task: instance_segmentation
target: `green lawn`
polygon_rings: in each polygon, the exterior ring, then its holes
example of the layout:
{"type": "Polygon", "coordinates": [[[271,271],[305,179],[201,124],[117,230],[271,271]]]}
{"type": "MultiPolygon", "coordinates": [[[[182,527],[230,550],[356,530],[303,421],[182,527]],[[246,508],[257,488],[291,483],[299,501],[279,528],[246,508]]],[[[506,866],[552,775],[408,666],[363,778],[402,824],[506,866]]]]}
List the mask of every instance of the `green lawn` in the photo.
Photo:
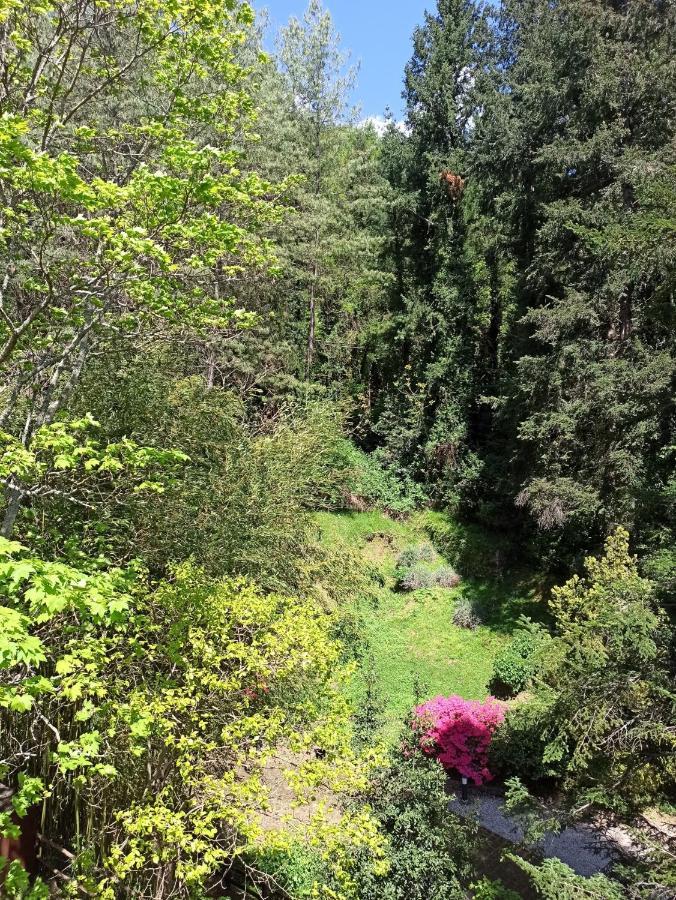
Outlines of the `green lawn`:
{"type": "MultiPolygon", "coordinates": [[[[395,590],[396,559],[402,550],[429,540],[418,518],[397,522],[378,512],[362,513],[320,513],[317,518],[323,541],[345,543],[356,549],[380,575],[384,584],[377,592],[379,602],[357,602],[357,610],[363,622],[368,649],[357,692],[363,692],[363,671],[371,667],[386,706],[384,731],[390,736],[396,733],[402,720],[416,702],[416,693],[424,699],[441,694],[459,694],[469,699],[483,699],[486,695],[494,657],[509,639],[509,634],[521,612],[531,612],[532,599],[516,588],[503,582],[466,581],[453,590],[436,587],[410,592],[395,590]],[[462,596],[481,600],[485,623],[473,631],[454,626],[452,620],[454,606],[462,596]]],[[[440,565],[446,562],[437,553],[435,562],[440,565]]]]}

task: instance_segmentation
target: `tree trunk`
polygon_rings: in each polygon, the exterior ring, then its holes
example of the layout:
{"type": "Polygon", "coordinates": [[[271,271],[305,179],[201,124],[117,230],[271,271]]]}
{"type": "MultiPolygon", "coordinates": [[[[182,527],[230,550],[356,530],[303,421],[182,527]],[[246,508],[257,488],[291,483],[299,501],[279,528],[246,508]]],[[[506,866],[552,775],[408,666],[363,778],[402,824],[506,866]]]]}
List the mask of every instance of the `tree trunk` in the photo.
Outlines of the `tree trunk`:
{"type": "Polygon", "coordinates": [[[315,263],[310,294],[309,309],[309,322],[308,337],[306,355],[306,379],[310,378],[311,371],[314,357],[316,328],[316,284],[318,273],[318,268],[316,263],[315,263]]]}
{"type": "MultiPolygon", "coordinates": [[[[80,378],[91,348],[89,336],[95,320],[87,324],[66,349],[59,363],[55,366],[48,383],[42,390],[42,396],[38,393],[34,394],[33,408],[39,407],[37,414],[29,413],[21,437],[21,442],[29,450],[32,437],[43,426],[52,424],[63,406],[68,401],[80,378]],[[70,363],[72,367],[65,382],[62,381],[66,368],[66,363],[70,363]]],[[[5,491],[5,510],[0,535],[5,538],[11,538],[25,492],[17,480],[11,477],[5,491]]]]}
{"type": "Polygon", "coordinates": [[[9,539],[13,531],[17,516],[21,506],[21,501],[23,494],[19,487],[10,483],[5,492],[5,511],[2,524],[0,528],[0,536],[9,539]]]}

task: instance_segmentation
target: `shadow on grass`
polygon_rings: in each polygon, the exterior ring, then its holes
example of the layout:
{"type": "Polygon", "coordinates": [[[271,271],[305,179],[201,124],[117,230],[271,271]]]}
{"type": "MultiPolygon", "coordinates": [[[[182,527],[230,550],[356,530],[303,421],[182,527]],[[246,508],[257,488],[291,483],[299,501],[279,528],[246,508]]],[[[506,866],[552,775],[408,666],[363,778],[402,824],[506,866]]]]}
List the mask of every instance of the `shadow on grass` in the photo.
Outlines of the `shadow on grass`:
{"type": "Polygon", "coordinates": [[[492,630],[501,634],[511,635],[517,627],[521,616],[526,616],[545,625],[550,621],[541,585],[534,584],[533,578],[514,576],[500,579],[465,579],[459,587],[457,596],[467,600],[475,607],[481,618],[484,625],[492,630]]]}
{"type": "MultiPolygon", "coordinates": [[[[484,625],[495,633],[509,636],[514,632],[522,615],[547,625],[550,620],[545,599],[546,586],[535,578],[532,571],[520,570],[492,575],[493,563],[488,564],[477,549],[485,542],[489,552],[487,558],[494,559],[496,538],[474,526],[460,526],[437,513],[394,520],[380,511],[363,512],[346,510],[331,513],[318,514],[317,518],[325,540],[338,537],[356,549],[362,549],[380,538],[386,538],[390,541],[384,558],[376,562],[382,573],[381,586],[396,575],[396,554],[404,548],[414,546],[422,540],[431,538],[439,553],[439,561],[445,564],[456,554],[444,552],[446,540],[434,540],[440,533],[440,523],[449,531],[456,529],[462,537],[457,569],[461,572],[472,571],[474,565],[483,570],[478,576],[465,577],[458,588],[452,590],[455,601],[465,599],[476,609],[484,625]]],[[[509,558],[506,551],[501,558],[509,558]]]]}

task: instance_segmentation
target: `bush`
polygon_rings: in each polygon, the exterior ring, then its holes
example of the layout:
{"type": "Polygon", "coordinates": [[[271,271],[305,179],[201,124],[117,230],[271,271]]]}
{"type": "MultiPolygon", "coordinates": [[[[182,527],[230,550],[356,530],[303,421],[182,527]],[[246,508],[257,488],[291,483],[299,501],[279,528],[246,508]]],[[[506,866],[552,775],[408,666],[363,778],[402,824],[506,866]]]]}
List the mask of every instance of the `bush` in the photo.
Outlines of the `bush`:
{"type": "Polygon", "coordinates": [[[407,476],[401,476],[392,468],[383,464],[376,453],[368,454],[359,449],[350,440],[342,439],[335,447],[336,461],[345,471],[350,471],[350,476],[346,483],[346,493],[365,501],[367,505],[400,514],[411,513],[426,500],[423,489],[407,476]]]}
{"type": "Polygon", "coordinates": [[[504,886],[501,881],[494,881],[484,878],[479,882],[471,885],[472,894],[473,900],[520,900],[520,895],[504,886]]]}
{"type": "MultiPolygon", "coordinates": [[[[258,427],[247,421],[242,403],[226,390],[208,388],[199,376],[175,380],[164,371],[164,357],[134,361],[132,377],[113,382],[113,373],[101,371],[103,406],[92,410],[101,421],[112,422],[105,440],[121,440],[125,433],[133,434],[139,443],[177,449],[189,456],[179,478],[163,494],[132,495],[124,521],[118,519],[114,506],[102,515],[100,509],[76,513],[83,522],[70,522],[68,530],[79,532],[83,551],[104,552],[116,560],[141,557],[158,579],[188,558],[215,577],[247,574],[267,589],[297,591],[300,562],[306,557],[314,526],[311,510],[334,506],[353,473],[339,451],[344,443],[341,407],[328,404],[313,404],[278,415],[273,423],[258,427]],[[142,410],[137,408],[137,393],[153,397],[142,410]]],[[[49,500],[48,514],[57,502],[49,500]]]]}
{"type": "Polygon", "coordinates": [[[318,850],[308,847],[302,843],[292,843],[290,847],[280,850],[267,850],[257,855],[253,861],[257,870],[263,874],[262,884],[266,884],[269,877],[273,890],[269,893],[275,896],[274,886],[281,887],[287,896],[302,900],[315,896],[314,891],[317,884],[325,883],[331,878],[330,873],[318,850]]]}
{"type": "Polygon", "coordinates": [[[329,614],[334,636],[339,639],[347,656],[358,659],[362,657],[366,649],[361,603],[376,610],[380,602],[381,577],[373,565],[367,561],[355,547],[340,539],[336,539],[330,543],[324,544],[317,542],[310,544],[303,560],[299,561],[299,592],[316,600],[323,610],[329,614]]]}
{"type": "Polygon", "coordinates": [[[402,551],[397,560],[397,567],[403,569],[412,567],[421,562],[432,562],[435,557],[435,552],[433,546],[429,543],[425,543],[409,547],[402,551]]]}
{"type": "Polygon", "coordinates": [[[676,738],[673,727],[676,711],[670,655],[672,636],[665,616],[654,601],[654,584],[639,574],[636,558],[630,553],[630,535],[621,527],[608,536],[603,556],[586,558],[583,576],[574,575],[565,585],[553,589],[549,605],[556,621],[556,635],[548,649],[538,682],[538,691],[549,691],[556,698],[546,724],[547,742],[542,759],[546,764],[555,759],[564,772],[562,787],[570,805],[594,804],[628,816],[669,794],[674,782],[676,738]]]}
{"type": "Polygon", "coordinates": [[[450,589],[456,587],[460,584],[462,579],[454,569],[450,566],[443,566],[434,573],[435,581],[437,586],[450,589]]]}
{"type": "Polygon", "coordinates": [[[412,568],[398,571],[396,577],[396,584],[398,590],[409,592],[429,588],[434,586],[434,576],[433,572],[426,568],[421,566],[416,566],[412,568]]]}
{"type": "MultiPolygon", "coordinates": [[[[506,857],[528,874],[539,896],[546,900],[565,900],[583,897],[589,900],[621,900],[627,896],[623,886],[600,873],[587,878],[578,874],[565,863],[555,858],[546,859],[540,865],[536,865],[516,854],[508,853],[506,857]]],[[[650,892],[647,896],[654,898],[667,895],[650,892]]]]}
{"type": "Polygon", "coordinates": [[[371,656],[362,666],[364,677],[364,689],[355,710],[354,717],[354,739],[356,747],[365,748],[372,747],[378,742],[378,733],[385,721],[386,701],[381,689],[373,658],[371,656]]]}
{"type": "Polygon", "coordinates": [[[428,543],[407,547],[398,557],[396,574],[397,586],[400,590],[410,591],[437,586],[448,588],[452,588],[458,585],[461,579],[452,567],[445,565],[439,565],[437,555],[432,545],[428,543]]]}
{"type": "Polygon", "coordinates": [[[537,671],[541,653],[551,638],[543,627],[523,618],[520,628],[507,646],[495,659],[490,686],[492,692],[499,696],[513,696],[528,687],[537,671]]]}
{"type": "Polygon", "coordinates": [[[676,587],[676,546],[660,548],[651,553],[642,560],[642,573],[656,583],[656,596],[666,602],[674,593],[676,587]]]}
{"type": "Polygon", "coordinates": [[[453,770],[462,776],[471,778],[477,786],[493,778],[488,766],[488,752],[494,733],[502,722],[505,714],[504,705],[490,696],[483,702],[466,700],[458,695],[448,697],[439,696],[417,707],[414,712],[414,721],[420,732],[420,746],[426,752],[436,757],[447,770],[453,770]]]}
{"type": "Polygon", "coordinates": [[[506,715],[491,744],[489,755],[489,768],[497,774],[508,776],[518,775],[530,783],[561,775],[563,765],[552,762],[547,764],[542,761],[547,743],[547,729],[552,713],[552,703],[547,697],[539,695],[527,702],[518,703],[508,708],[506,715]]]}
{"type": "Polygon", "coordinates": [[[410,734],[389,765],[375,775],[364,798],[389,840],[388,871],[375,871],[365,853],[355,877],[355,895],[362,900],[462,900],[467,896],[460,885],[471,877],[470,859],[474,841],[473,828],[450,813],[445,789],[446,777],[442,766],[435,760],[423,754],[418,747],[418,735],[410,734]]]}
{"type": "Polygon", "coordinates": [[[454,610],[452,621],[455,626],[466,629],[474,630],[482,624],[482,619],[474,603],[466,598],[461,598],[457,603],[454,610]]]}
{"type": "Polygon", "coordinates": [[[64,564],[26,556],[20,545],[0,540],[0,585],[12,606],[0,606],[0,631],[7,636],[2,661],[11,678],[0,690],[5,707],[0,735],[0,754],[18,786],[25,809],[44,798],[46,840],[73,849],[71,873],[87,872],[82,892],[73,880],[73,897],[104,881],[116,885],[116,896],[149,897],[148,885],[171,872],[171,897],[202,897],[211,878],[222,873],[244,852],[272,790],[259,779],[258,768],[275,748],[295,741],[298,746],[321,746],[326,754],[325,777],[343,764],[361,780],[350,745],[351,728],[340,682],[348,674],[341,665],[342,647],[332,639],[330,619],[309,600],[265,592],[246,579],[212,581],[193,566],[185,566],[150,594],[132,572],[76,570],[64,564]],[[79,830],[80,814],[89,827],[79,830]],[[106,834],[105,849],[97,838],[106,834]]]}

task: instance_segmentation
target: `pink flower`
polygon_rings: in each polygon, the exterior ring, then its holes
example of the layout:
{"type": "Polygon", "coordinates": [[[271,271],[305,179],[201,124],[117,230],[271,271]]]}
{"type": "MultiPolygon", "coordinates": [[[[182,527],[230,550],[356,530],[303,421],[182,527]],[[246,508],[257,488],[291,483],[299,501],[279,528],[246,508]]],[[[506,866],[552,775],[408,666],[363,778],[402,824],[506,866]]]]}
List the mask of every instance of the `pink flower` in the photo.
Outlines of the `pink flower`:
{"type": "Polygon", "coordinates": [[[484,702],[467,700],[455,695],[450,697],[439,696],[414,709],[414,722],[421,732],[420,745],[425,752],[435,756],[447,770],[455,770],[462,776],[470,777],[478,786],[493,777],[488,768],[488,752],[494,732],[504,719],[505,713],[504,704],[492,697],[488,697],[484,702]]]}

